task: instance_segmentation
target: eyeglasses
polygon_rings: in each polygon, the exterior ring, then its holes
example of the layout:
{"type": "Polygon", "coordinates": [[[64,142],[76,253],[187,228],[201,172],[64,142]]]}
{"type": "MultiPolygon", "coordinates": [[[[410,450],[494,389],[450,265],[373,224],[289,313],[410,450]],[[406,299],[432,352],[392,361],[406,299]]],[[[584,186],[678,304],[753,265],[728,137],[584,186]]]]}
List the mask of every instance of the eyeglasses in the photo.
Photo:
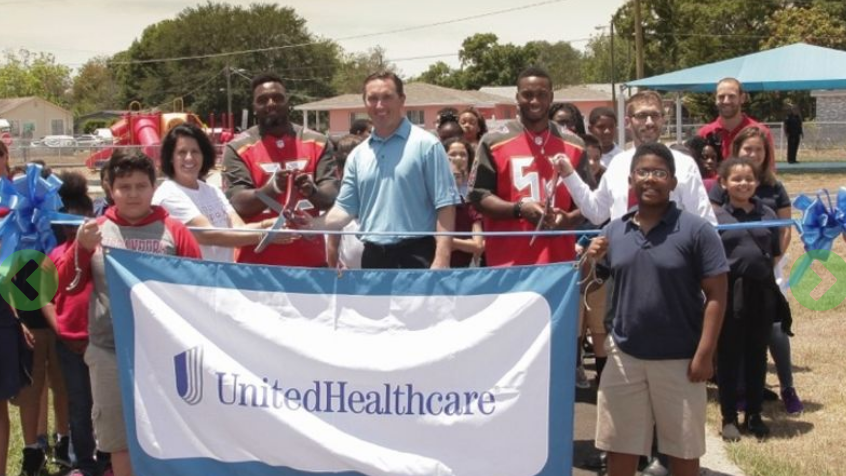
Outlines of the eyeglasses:
{"type": "Polygon", "coordinates": [[[640,121],[645,121],[648,119],[652,119],[654,122],[663,117],[663,113],[659,112],[640,112],[630,116],[640,121]]]}
{"type": "Polygon", "coordinates": [[[634,171],[635,176],[639,179],[646,179],[650,176],[660,180],[666,179],[669,175],[669,171],[664,169],[651,169],[639,168],[634,171]]]}

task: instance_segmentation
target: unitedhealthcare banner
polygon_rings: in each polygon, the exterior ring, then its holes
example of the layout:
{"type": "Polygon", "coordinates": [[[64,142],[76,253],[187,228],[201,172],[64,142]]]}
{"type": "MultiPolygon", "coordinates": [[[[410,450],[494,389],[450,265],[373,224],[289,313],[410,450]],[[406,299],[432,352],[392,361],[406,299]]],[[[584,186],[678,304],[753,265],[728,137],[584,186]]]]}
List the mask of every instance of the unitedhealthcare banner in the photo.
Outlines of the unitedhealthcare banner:
{"type": "Polygon", "coordinates": [[[117,343],[121,385],[132,462],[139,476],[284,475],[333,474],[379,476],[522,476],[571,474],[575,353],[578,297],[577,273],[571,264],[492,269],[377,271],[337,271],[212,263],[108,249],[106,263],[117,343]]]}

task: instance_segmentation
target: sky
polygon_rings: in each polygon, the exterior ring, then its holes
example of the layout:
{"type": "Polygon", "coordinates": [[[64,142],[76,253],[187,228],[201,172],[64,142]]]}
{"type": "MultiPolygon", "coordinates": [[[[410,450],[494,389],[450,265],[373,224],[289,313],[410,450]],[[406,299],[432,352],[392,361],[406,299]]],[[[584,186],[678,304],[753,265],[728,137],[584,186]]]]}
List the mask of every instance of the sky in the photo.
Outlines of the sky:
{"type": "MultiPolygon", "coordinates": [[[[411,76],[424,72],[432,62],[443,61],[453,67],[459,66],[457,53],[464,39],[476,33],[496,33],[501,44],[510,43],[521,45],[533,40],[570,41],[575,48],[583,49],[589,37],[600,34],[598,29],[608,25],[611,15],[626,1],[622,0],[430,0],[298,0],[277,3],[294,8],[307,22],[307,28],[314,34],[337,41],[347,52],[361,52],[378,45],[386,50],[387,59],[393,60],[404,76],[411,76]],[[382,32],[394,32],[360,39],[343,38],[382,32]],[[451,21],[478,16],[482,17],[458,21],[451,21]]],[[[146,26],[174,17],[184,8],[200,4],[200,0],[0,0],[0,51],[25,48],[31,51],[53,53],[60,63],[76,68],[95,56],[112,54],[125,49],[141,35],[146,26]]],[[[230,4],[247,6],[260,0],[229,0],[230,4]]]]}

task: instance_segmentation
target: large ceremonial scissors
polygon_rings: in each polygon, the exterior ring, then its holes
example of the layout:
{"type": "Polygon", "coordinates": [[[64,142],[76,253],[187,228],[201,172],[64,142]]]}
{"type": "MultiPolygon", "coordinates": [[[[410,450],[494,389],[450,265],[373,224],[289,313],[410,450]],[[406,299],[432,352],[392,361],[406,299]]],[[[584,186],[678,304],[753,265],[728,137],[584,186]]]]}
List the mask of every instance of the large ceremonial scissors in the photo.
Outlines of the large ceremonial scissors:
{"type": "Polygon", "coordinates": [[[536,226],[534,235],[530,238],[529,246],[532,246],[538,236],[537,234],[542,228],[547,215],[551,213],[555,205],[555,194],[560,175],[556,166],[555,168],[555,159],[561,159],[561,154],[557,154],[557,155],[549,159],[553,166],[553,173],[552,180],[546,183],[543,188],[546,192],[546,196],[544,202],[544,210],[536,226]]]}
{"type": "MultiPolygon", "coordinates": [[[[293,171],[287,176],[286,195],[284,206],[260,190],[256,191],[256,196],[270,209],[279,214],[273,225],[270,229],[270,233],[265,234],[255,249],[255,253],[260,253],[269,246],[274,234],[272,232],[280,229],[286,226],[289,218],[293,217],[294,211],[300,197],[298,192],[295,187],[295,179],[296,171],[293,171]]],[[[274,173],[270,180],[276,180],[276,171],[274,173]]]]}

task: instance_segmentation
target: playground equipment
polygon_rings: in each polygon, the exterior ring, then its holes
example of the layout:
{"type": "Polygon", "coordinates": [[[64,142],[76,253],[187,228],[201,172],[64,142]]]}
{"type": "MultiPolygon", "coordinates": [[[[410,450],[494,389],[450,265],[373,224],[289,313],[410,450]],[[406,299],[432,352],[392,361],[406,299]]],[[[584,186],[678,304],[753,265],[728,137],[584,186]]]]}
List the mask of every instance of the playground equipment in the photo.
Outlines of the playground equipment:
{"type": "MultiPolygon", "coordinates": [[[[200,127],[208,134],[214,145],[221,145],[231,141],[234,136],[234,117],[230,114],[221,114],[218,119],[213,113],[209,118],[210,127],[203,123],[198,115],[188,112],[142,112],[140,103],[135,101],[130,104],[130,110],[109,128],[114,139],[114,144],[104,148],[94,153],[86,159],[86,166],[91,169],[99,169],[108,161],[116,147],[136,147],[140,146],[143,153],[154,160],[158,167],[160,156],[160,148],[162,139],[172,128],[184,123],[192,123],[200,127]],[[215,127],[216,123],[222,126],[215,127]]],[[[182,99],[174,101],[174,110],[182,111],[182,99]]]]}

